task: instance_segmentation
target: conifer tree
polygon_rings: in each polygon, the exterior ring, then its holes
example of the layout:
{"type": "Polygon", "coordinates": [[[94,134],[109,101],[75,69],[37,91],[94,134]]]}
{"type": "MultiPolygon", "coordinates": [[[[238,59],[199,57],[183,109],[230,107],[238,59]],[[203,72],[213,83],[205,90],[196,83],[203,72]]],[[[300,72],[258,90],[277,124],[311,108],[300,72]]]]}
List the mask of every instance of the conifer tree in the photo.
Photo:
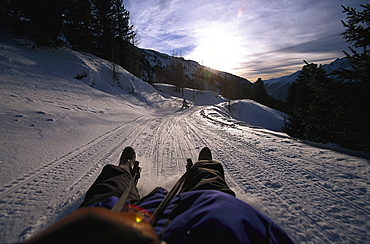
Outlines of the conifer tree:
{"type": "Polygon", "coordinates": [[[252,98],[256,101],[260,103],[265,104],[268,102],[268,95],[264,87],[264,83],[262,79],[260,78],[258,78],[256,82],[254,84],[252,98]]]}
{"type": "Polygon", "coordinates": [[[86,0],[66,0],[64,15],[63,34],[74,49],[80,50],[93,53],[96,50],[98,41],[97,40],[97,22],[93,12],[93,7],[90,1],[86,0]]]}
{"type": "Polygon", "coordinates": [[[37,40],[40,45],[47,45],[51,43],[55,43],[59,37],[62,27],[62,20],[63,6],[64,0],[55,0],[51,1],[47,0],[34,0],[32,1],[26,1],[25,3],[29,12],[30,19],[33,26],[36,32],[38,32],[37,40]]]}
{"type": "Polygon", "coordinates": [[[37,41],[38,45],[55,45],[58,40],[62,26],[62,18],[64,3],[65,0],[55,0],[51,1],[47,0],[3,0],[0,5],[1,24],[7,28],[11,28],[19,34],[31,37],[37,41]]]}
{"type": "Polygon", "coordinates": [[[126,61],[127,57],[130,53],[132,46],[130,43],[136,35],[131,24],[129,20],[129,12],[124,8],[122,0],[95,0],[94,5],[96,9],[96,13],[98,22],[98,33],[102,56],[110,60],[110,61],[118,63],[125,67],[128,65],[126,61]]]}
{"type": "Polygon", "coordinates": [[[315,141],[322,142],[334,142],[343,146],[353,149],[366,152],[370,152],[370,134],[369,130],[370,118],[370,100],[369,96],[370,92],[370,81],[369,77],[370,71],[370,55],[369,51],[370,39],[370,32],[369,28],[370,20],[370,4],[362,5],[365,10],[359,11],[350,7],[343,7],[345,13],[347,13],[347,22],[342,21],[343,25],[347,28],[342,34],[347,41],[353,45],[349,48],[353,54],[345,52],[346,56],[350,59],[351,69],[335,71],[329,77],[321,67],[314,64],[306,63],[298,79],[289,87],[287,101],[290,117],[285,123],[284,130],[290,135],[315,141]]]}
{"type": "Polygon", "coordinates": [[[333,136],[335,125],[336,116],[333,110],[335,106],[336,96],[333,92],[336,86],[335,81],[327,77],[325,70],[322,67],[312,63],[310,64],[306,63],[301,72],[298,78],[291,86],[288,91],[287,102],[289,106],[289,119],[285,122],[284,129],[288,134],[294,135],[294,136],[319,142],[327,142],[331,140],[333,136]]]}
{"type": "Polygon", "coordinates": [[[343,88],[342,116],[341,124],[342,130],[339,139],[342,145],[355,149],[359,149],[363,151],[370,152],[370,130],[368,125],[370,123],[370,49],[370,4],[360,6],[364,9],[358,12],[355,8],[342,6],[344,13],[347,13],[347,21],[342,21],[343,26],[347,28],[342,34],[343,38],[351,44],[350,48],[351,54],[344,51],[351,64],[351,69],[347,69],[334,72],[334,75],[343,82],[344,88],[343,88]]]}
{"type": "Polygon", "coordinates": [[[182,92],[182,96],[184,96],[184,91],[186,79],[185,78],[185,72],[184,68],[180,59],[177,62],[175,70],[175,75],[176,83],[178,87],[181,91],[182,92]]]}

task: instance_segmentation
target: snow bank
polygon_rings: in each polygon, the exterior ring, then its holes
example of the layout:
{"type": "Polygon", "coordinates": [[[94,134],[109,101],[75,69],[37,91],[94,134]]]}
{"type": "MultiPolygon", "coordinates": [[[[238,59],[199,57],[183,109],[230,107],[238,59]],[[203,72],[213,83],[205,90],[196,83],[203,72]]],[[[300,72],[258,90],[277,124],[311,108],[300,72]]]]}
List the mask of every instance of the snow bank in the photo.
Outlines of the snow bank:
{"type": "Polygon", "coordinates": [[[284,123],[284,118],[288,116],[284,113],[270,108],[251,100],[238,100],[231,103],[231,111],[229,111],[229,106],[228,102],[224,102],[217,105],[208,107],[202,111],[202,115],[216,122],[231,126],[242,125],[250,128],[259,129],[264,129],[278,132],[282,132],[282,127],[284,123]]]}
{"type": "Polygon", "coordinates": [[[231,104],[231,113],[234,118],[238,120],[243,121],[253,126],[260,127],[274,131],[282,132],[283,123],[284,125],[284,120],[288,115],[284,113],[274,109],[268,107],[258,103],[252,100],[241,100],[235,101],[231,104]]]}

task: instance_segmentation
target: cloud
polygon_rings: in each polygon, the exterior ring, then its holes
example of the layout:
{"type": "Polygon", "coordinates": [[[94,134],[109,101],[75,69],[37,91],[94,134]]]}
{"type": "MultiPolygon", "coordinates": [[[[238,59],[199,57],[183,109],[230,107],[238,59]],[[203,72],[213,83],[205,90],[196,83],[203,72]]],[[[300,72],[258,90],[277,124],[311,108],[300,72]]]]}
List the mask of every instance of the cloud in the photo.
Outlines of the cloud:
{"type": "MultiPolygon", "coordinates": [[[[343,56],[342,50],[346,49],[348,45],[341,38],[340,34],[344,29],[340,21],[346,17],[342,12],[340,4],[346,4],[347,0],[328,0],[324,1],[314,0],[283,0],[279,1],[263,0],[201,0],[127,0],[124,4],[130,12],[132,21],[141,37],[140,47],[153,49],[171,55],[173,51],[181,51],[185,58],[192,59],[211,67],[243,76],[252,80],[258,76],[265,78],[278,77],[301,68],[303,59],[312,62],[330,61],[343,56]]],[[[351,6],[357,7],[361,0],[351,0],[351,6]]]]}
{"type": "Polygon", "coordinates": [[[255,80],[257,76],[266,79],[288,75],[302,68],[304,64],[302,60],[307,60],[309,62],[319,63],[323,64],[332,62],[337,58],[344,56],[343,50],[347,49],[348,44],[341,38],[339,34],[330,34],[326,36],[312,40],[303,42],[299,44],[287,46],[283,48],[259,53],[256,53],[245,59],[246,61],[240,63],[238,67],[234,69],[234,72],[239,75],[255,80]]]}
{"type": "Polygon", "coordinates": [[[302,68],[304,64],[303,59],[310,63],[326,64],[331,62],[338,58],[338,55],[332,54],[332,55],[317,53],[318,54],[304,53],[284,53],[272,52],[270,53],[265,53],[264,55],[260,55],[260,58],[252,59],[248,61],[241,63],[239,67],[234,69],[234,73],[243,77],[245,77],[252,81],[258,80],[256,78],[261,78],[265,80],[273,78],[277,78],[283,76],[291,74],[302,68]]]}
{"type": "Polygon", "coordinates": [[[305,42],[297,45],[295,45],[278,50],[276,51],[278,52],[293,53],[338,53],[338,51],[346,49],[348,45],[345,41],[340,38],[340,34],[339,33],[337,34],[333,34],[320,38],[310,41],[305,42]]]}

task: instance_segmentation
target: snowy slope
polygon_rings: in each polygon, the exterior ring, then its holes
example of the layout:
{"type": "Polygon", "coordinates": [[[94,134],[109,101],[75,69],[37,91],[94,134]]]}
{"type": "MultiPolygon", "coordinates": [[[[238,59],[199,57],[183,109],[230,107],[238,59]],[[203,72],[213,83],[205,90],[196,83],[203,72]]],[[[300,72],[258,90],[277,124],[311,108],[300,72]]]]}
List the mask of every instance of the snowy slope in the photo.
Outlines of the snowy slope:
{"type": "Polygon", "coordinates": [[[187,60],[181,57],[176,57],[154,51],[155,50],[137,48],[138,59],[141,67],[140,70],[140,78],[151,83],[160,83],[162,82],[174,84],[175,83],[168,80],[160,80],[165,79],[173,65],[179,64],[183,67],[187,84],[192,84],[191,87],[202,87],[202,89],[216,90],[216,87],[227,87],[231,81],[241,85],[241,89],[245,90],[246,89],[252,92],[253,88],[253,84],[246,79],[232,74],[201,65],[195,61],[191,60],[187,60]]]}
{"type": "Polygon", "coordinates": [[[367,160],[318,147],[314,147],[278,132],[284,114],[247,100],[233,102],[230,114],[226,108],[228,102],[214,92],[198,92],[186,88],[184,98],[194,103],[189,109],[180,109],[183,97],[169,86],[161,84],[156,85],[156,90],[140,80],[134,78],[123,69],[119,69],[119,80],[112,79],[111,64],[94,56],[77,53],[65,48],[54,50],[34,48],[28,41],[8,39],[2,36],[0,42],[0,119],[1,123],[0,156],[0,242],[19,242],[75,210],[82,200],[84,194],[106,163],[117,163],[122,149],[129,144],[135,147],[143,170],[138,186],[142,196],[157,185],[169,189],[185,170],[186,159],[190,156],[194,161],[203,146],[211,147],[215,158],[224,165],[227,182],[237,193],[237,197],[256,207],[283,227],[296,242],[329,243],[363,243],[370,239],[369,231],[369,164],[367,160]],[[79,81],[74,78],[78,74],[88,74],[79,81]]]}

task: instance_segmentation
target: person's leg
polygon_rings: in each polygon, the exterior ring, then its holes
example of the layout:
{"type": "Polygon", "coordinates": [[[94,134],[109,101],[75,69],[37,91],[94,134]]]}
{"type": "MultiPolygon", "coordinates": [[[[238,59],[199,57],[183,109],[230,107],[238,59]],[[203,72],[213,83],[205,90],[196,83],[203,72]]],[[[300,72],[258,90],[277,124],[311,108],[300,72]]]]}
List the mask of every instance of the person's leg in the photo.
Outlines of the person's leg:
{"type": "Polygon", "coordinates": [[[208,148],[204,148],[201,152],[199,156],[200,161],[199,161],[192,166],[187,173],[184,185],[181,192],[186,192],[198,190],[215,190],[219,191],[235,196],[235,194],[228,186],[225,180],[224,174],[224,170],[222,166],[219,162],[213,160],[210,152],[208,148]]]}
{"type": "MultiPolygon", "coordinates": [[[[120,197],[126,188],[129,184],[132,177],[130,170],[132,162],[135,160],[135,153],[132,148],[128,147],[124,149],[121,157],[119,166],[109,164],[104,167],[101,173],[86,193],[85,198],[83,202],[79,207],[85,207],[97,203],[106,199],[112,196],[120,197]]],[[[135,185],[130,192],[128,198],[134,201],[140,200],[140,198],[137,187],[135,185]]]]}

